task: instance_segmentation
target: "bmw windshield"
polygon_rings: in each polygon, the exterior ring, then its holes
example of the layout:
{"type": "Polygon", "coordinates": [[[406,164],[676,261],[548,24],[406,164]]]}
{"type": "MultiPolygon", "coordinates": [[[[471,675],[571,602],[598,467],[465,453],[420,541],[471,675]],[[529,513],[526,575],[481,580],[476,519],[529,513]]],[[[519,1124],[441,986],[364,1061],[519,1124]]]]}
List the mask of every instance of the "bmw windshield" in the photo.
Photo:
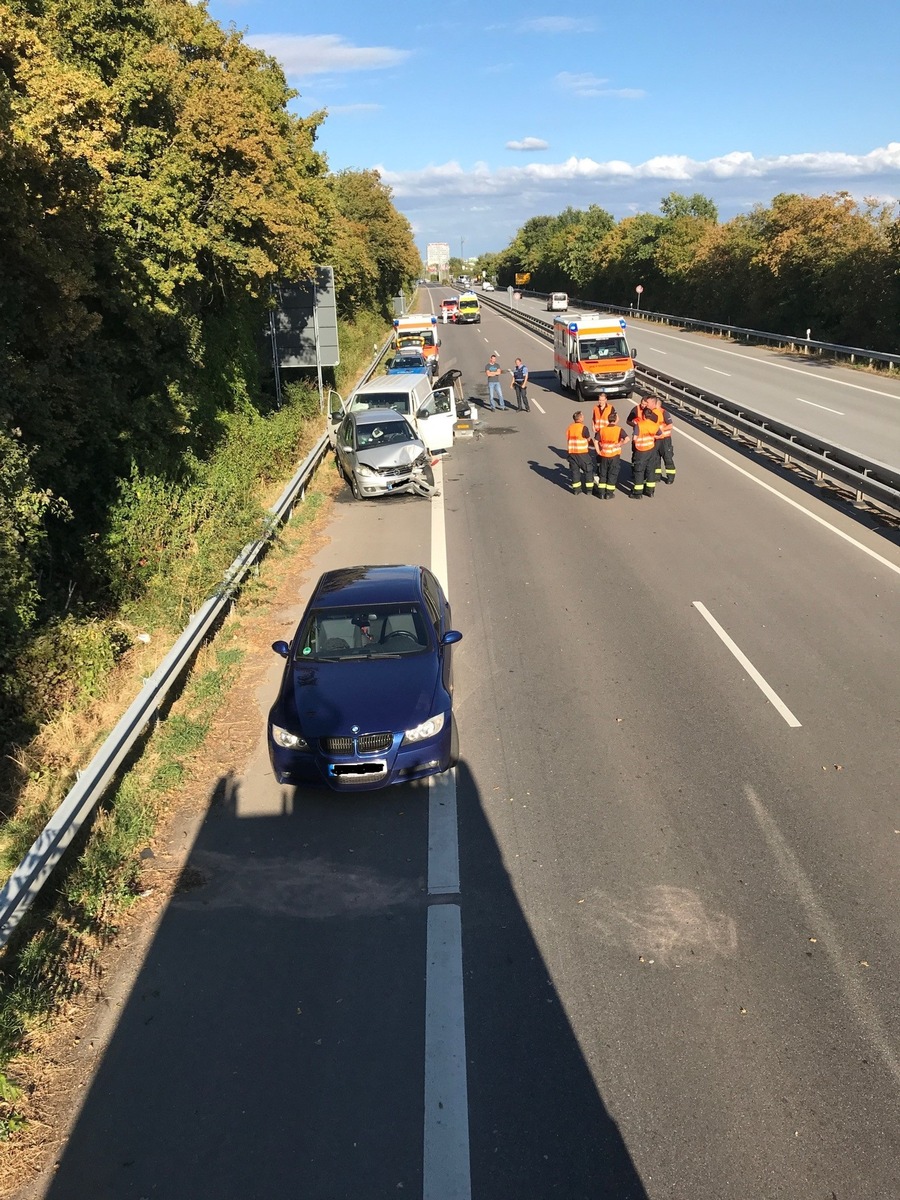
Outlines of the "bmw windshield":
{"type": "Polygon", "coordinates": [[[296,660],[300,662],[332,662],[365,659],[394,658],[426,652],[431,648],[430,624],[423,610],[416,604],[394,605],[313,610],[303,628],[297,641],[296,660]]]}

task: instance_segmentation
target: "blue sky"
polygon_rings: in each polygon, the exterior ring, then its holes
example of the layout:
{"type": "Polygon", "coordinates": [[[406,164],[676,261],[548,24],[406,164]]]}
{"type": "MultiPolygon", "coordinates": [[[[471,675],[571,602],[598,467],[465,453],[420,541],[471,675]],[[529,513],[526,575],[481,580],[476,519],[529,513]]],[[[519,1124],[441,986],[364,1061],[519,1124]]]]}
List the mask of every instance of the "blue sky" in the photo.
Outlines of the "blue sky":
{"type": "Polygon", "coordinates": [[[504,248],[528,217],[598,204],[619,219],[634,212],[655,211],[669,191],[701,192],[717,202],[723,220],[786,191],[816,194],[841,190],[891,203],[900,200],[900,1],[874,0],[857,7],[832,0],[762,0],[740,5],[724,0],[631,0],[626,4],[540,5],[523,0],[366,3],[354,0],[315,4],[282,0],[209,0],[209,13],[222,24],[236,24],[250,42],[279,58],[299,96],[292,106],[300,113],[328,109],[319,142],[332,169],[377,167],[412,225],[421,250],[428,241],[448,241],[454,254],[472,255],[504,248]]]}

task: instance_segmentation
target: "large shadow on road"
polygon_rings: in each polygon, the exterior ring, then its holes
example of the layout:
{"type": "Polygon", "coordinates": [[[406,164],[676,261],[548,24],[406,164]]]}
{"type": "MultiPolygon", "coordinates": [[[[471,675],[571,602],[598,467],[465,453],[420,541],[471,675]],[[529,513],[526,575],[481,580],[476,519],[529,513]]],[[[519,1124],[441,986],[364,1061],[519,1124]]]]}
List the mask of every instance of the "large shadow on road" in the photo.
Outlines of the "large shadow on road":
{"type": "MultiPolygon", "coordinates": [[[[242,816],[241,782],[222,778],[214,790],[208,813],[113,1033],[46,1195],[51,1200],[136,1200],[140,1197],[349,1200],[422,1195],[427,831],[428,787],[411,785],[361,796],[342,796],[323,790],[274,789],[270,814],[242,816]]],[[[600,1095],[507,875],[474,779],[464,763],[458,769],[471,1156],[474,1200],[599,1200],[642,1200],[647,1195],[600,1095]]]]}

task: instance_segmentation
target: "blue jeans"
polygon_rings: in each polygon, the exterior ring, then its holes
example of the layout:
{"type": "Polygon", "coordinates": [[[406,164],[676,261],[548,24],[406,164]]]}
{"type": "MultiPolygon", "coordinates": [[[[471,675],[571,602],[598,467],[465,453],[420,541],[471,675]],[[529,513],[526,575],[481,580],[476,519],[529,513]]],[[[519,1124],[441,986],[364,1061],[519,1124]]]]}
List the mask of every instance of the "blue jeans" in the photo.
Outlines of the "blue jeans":
{"type": "Polygon", "coordinates": [[[488,383],[489,392],[488,397],[489,406],[492,410],[495,408],[494,399],[496,398],[499,402],[498,408],[505,409],[505,403],[502,391],[502,387],[499,380],[489,380],[488,383]]]}

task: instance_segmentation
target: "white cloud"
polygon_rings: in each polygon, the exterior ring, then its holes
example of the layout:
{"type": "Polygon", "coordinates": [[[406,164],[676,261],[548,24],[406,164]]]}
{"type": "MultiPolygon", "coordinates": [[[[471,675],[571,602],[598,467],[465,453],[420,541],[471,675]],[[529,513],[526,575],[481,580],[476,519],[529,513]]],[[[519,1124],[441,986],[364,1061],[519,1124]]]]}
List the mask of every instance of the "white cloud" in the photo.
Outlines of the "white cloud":
{"type": "Polygon", "coordinates": [[[555,77],[554,81],[561,89],[569,91],[581,98],[609,97],[625,99],[641,99],[647,94],[643,89],[625,88],[613,88],[608,86],[610,79],[598,77],[590,73],[582,73],[560,72],[555,77]]]}
{"type": "Polygon", "coordinates": [[[362,114],[380,111],[384,106],[379,103],[353,103],[344,105],[327,105],[328,115],[349,115],[362,114]]]}
{"type": "Polygon", "coordinates": [[[410,58],[411,51],[381,46],[368,47],[354,46],[338,35],[306,35],[273,34],[247,36],[247,43],[276,58],[281,63],[288,77],[300,77],[337,72],[350,72],[394,67],[410,58]]]}
{"type": "Polygon", "coordinates": [[[563,16],[548,16],[523,20],[518,25],[519,30],[523,32],[546,33],[591,32],[595,29],[594,23],[587,19],[563,16]]]}
{"type": "Polygon", "coordinates": [[[518,141],[508,141],[505,145],[506,149],[514,151],[542,151],[549,148],[549,143],[542,139],[534,137],[527,137],[518,141]]]}
{"type": "Polygon", "coordinates": [[[454,161],[414,171],[393,172],[379,166],[385,181],[398,197],[513,195],[525,189],[551,190],[565,184],[586,181],[615,186],[647,180],[697,185],[718,180],[777,178],[781,187],[793,179],[798,186],[815,177],[826,187],[828,180],[871,178],[900,173],[900,141],[859,156],[838,152],[815,152],[757,158],[751,152],[733,152],[707,160],[695,160],[683,155],[658,156],[635,165],[618,159],[600,162],[588,157],[571,157],[560,163],[534,163],[491,170],[482,161],[467,170],[454,161]]]}
{"type": "Polygon", "coordinates": [[[461,212],[470,213],[463,231],[473,253],[502,249],[526,220],[536,215],[557,213],[570,205],[579,209],[595,203],[609,210],[617,220],[638,212],[657,212],[661,198],[670,191],[701,192],[717,203],[723,221],[758,204],[768,204],[778,192],[793,191],[815,195],[845,190],[858,200],[877,195],[885,204],[896,203],[900,192],[900,141],[857,155],[835,152],[812,152],[759,158],[744,150],[701,161],[682,155],[661,155],[637,164],[615,159],[601,162],[588,157],[573,157],[558,163],[536,162],[493,169],[481,161],[467,168],[453,161],[414,171],[395,172],[379,167],[384,182],[391,187],[397,207],[431,240],[446,240],[446,229],[458,230],[461,212]]]}

